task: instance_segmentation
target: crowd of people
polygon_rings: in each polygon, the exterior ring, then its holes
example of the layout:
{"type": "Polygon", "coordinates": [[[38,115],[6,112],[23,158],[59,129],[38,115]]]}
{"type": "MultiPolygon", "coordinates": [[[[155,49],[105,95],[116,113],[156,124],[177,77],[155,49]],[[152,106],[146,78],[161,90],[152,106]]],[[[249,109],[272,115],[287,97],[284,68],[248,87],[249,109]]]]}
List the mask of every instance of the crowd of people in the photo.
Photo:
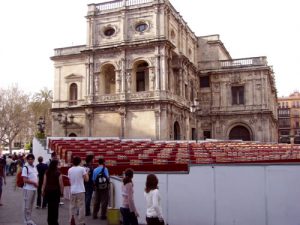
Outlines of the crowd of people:
{"type": "MultiPolygon", "coordinates": [[[[36,208],[47,208],[48,212],[47,221],[49,225],[58,225],[59,211],[60,200],[64,192],[63,177],[59,167],[59,161],[54,152],[48,162],[44,163],[42,156],[38,157],[38,165],[34,165],[35,157],[33,154],[29,153],[26,157],[22,156],[22,161],[19,156],[17,160],[12,158],[12,160],[17,162],[16,171],[16,186],[23,188],[23,197],[24,201],[23,208],[24,224],[29,225],[36,225],[32,218],[32,212],[36,198],[36,208]],[[18,173],[22,178],[23,184],[18,184],[18,173]]],[[[93,159],[93,155],[87,155],[84,165],[80,157],[75,156],[72,161],[73,165],[68,170],[67,177],[70,184],[70,214],[69,216],[71,225],[85,225],[85,216],[92,216],[93,219],[97,219],[99,214],[101,220],[107,220],[107,210],[109,201],[110,187],[111,185],[109,171],[105,164],[105,160],[99,157],[98,165],[95,169],[92,164],[93,159]],[[93,206],[91,211],[92,196],[94,196],[93,206]]],[[[122,219],[124,225],[138,225],[139,213],[135,205],[134,196],[134,186],[133,181],[134,171],[128,167],[124,173],[123,183],[121,191],[122,205],[121,203],[120,212],[122,219]]],[[[144,194],[147,208],[146,215],[146,221],[148,225],[164,225],[161,203],[161,197],[158,188],[158,178],[153,174],[149,174],[146,180],[144,194]]],[[[0,157],[0,206],[2,206],[1,199],[2,191],[2,187],[6,182],[7,157],[0,157]]]]}

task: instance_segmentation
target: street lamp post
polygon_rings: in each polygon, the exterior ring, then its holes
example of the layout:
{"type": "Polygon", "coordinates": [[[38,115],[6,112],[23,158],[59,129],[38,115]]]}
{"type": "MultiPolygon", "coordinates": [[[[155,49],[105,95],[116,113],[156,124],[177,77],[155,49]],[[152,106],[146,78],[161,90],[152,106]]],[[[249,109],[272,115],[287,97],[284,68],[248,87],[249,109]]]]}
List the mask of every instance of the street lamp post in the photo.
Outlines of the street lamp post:
{"type": "Polygon", "coordinates": [[[62,125],[65,130],[65,137],[67,137],[68,133],[68,126],[74,123],[74,116],[72,113],[69,117],[67,112],[66,111],[63,116],[60,112],[57,116],[57,119],[60,124],[62,125]]]}
{"type": "Polygon", "coordinates": [[[41,116],[39,118],[39,122],[37,123],[38,129],[38,131],[42,134],[46,133],[45,132],[45,118],[41,116]]]}

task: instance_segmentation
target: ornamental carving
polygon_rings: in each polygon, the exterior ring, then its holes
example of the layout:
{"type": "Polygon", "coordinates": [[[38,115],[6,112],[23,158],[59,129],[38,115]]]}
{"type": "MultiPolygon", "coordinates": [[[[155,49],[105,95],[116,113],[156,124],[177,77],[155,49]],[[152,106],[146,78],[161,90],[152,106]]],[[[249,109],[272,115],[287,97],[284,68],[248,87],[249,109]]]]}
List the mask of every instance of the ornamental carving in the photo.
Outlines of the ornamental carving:
{"type": "Polygon", "coordinates": [[[230,79],[231,83],[235,83],[240,84],[242,82],[241,75],[239,74],[232,74],[230,77],[230,79]]]}
{"type": "Polygon", "coordinates": [[[210,129],[211,127],[211,123],[209,122],[204,122],[201,124],[201,128],[204,129],[210,129]]]}
{"type": "Polygon", "coordinates": [[[131,99],[143,99],[153,97],[153,92],[143,92],[141,93],[131,93],[130,96],[131,99]]]}
{"type": "Polygon", "coordinates": [[[249,119],[249,122],[251,125],[256,123],[257,121],[258,120],[254,117],[253,117],[249,119]]]}

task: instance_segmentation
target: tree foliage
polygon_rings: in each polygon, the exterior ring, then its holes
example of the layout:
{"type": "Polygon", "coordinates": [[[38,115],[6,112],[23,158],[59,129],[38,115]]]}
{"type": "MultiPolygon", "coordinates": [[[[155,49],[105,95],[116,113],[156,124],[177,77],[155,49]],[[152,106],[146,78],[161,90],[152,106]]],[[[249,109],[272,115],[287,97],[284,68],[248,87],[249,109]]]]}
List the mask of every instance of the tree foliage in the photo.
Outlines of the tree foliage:
{"type": "Polygon", "coordinates": [[[53,98],[52,90],[50,90],[45,87],[38,92],[33,95],[30,105],[30,107],[35,125],[36,125],[39,120],[40,116],[41,117],[45,120],[46,127],[45,132],[46,135],[51,135],[51,115],[50,111],[53,98]]]}
{"type": "Polygon", "coordinates": [[[24,130],[29,129],[29,123],[31,115],[29,109],[29,95],[26,94],[15,85],[14,85],[6,89],[0,89],[0,140],[2,144],[8,145],[10,150],[12,149],[12,144],[17,135],[18,135],[24,130]]]}
{"type": "Polygon", "coordinates": [[[6,89],[0,89],[0,144],[7,145],[11,151],[12,149],[12,145],[14,141],[18,141],[24,143],[30,143],[33,137],[37,130],[37,123],[39,122],[39,118],[42,117],[45,121],[46,127],[44,135],[51,135],[51,116],[50,112],[52,101],[52,91],[45,88],[36,93],[31,96],[25,93],[19,89],[17,85],[14,85],[6,89]]]}

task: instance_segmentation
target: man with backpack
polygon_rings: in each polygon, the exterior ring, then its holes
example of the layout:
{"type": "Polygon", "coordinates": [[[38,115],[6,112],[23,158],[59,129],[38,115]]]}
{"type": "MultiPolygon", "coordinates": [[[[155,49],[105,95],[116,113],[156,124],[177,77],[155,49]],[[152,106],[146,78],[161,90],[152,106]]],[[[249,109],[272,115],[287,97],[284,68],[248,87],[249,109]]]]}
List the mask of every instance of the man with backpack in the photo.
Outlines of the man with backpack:
{"type": "Polygon", "coordinates": [[[33,154],[29,153],[26,157],[27,162],[24,167],[23,165],[22,172],[22,176],[24,183],[23,189],[24,205],[24,224],[29,225],[35,225],[35,223],[33,222],[31,214],[32,214],[32,210],[36,193],[38,185],[38,172],[36,168],[33,163],[35,158],[33,154]]]}
{"type": "Polygon", "coordinates": [[[93,174],[93,180],[95,187],[95,195],[93,211],[93,219],[96,219],[97,217],[98,212],[100,208],[100,203],[101,205],[101,215],[100,219],[102,220],[106,220],[107,219],[106,212],[107,214],[107,209],[109,197],[109,173],[107,168],[105,167],[104,162],[105,162],[103,158],[99,158],[98,163],[98,167],[94,169],[93,174]]]}

